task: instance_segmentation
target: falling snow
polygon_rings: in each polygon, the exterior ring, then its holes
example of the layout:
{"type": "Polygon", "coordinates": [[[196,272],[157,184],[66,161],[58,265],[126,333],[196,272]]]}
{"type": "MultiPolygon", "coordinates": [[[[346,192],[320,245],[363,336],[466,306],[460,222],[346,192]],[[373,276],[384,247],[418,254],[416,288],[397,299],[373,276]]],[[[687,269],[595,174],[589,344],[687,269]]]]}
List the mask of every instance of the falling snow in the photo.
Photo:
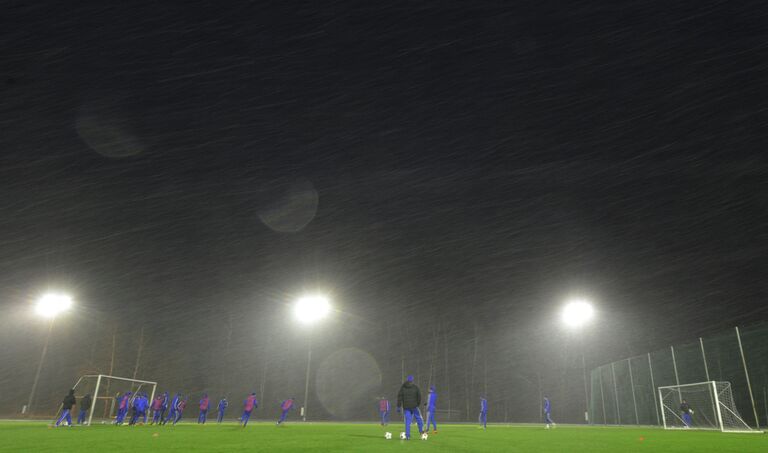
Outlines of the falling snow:
{"type": "Polygon", "coordinates": [[[628,1],[567,4],[404,2],[317,3],[93,2],[12,2],[4,7],[0,91],[0,376],[0,416],[17,417],[26,402],[48,325],[34,314],[31,303],[46,290],[65,291],[73,296],[74,310],[55,319],[34,407],[36,414],[48,415],[80,374],[101,372],[160,381],[160,389],[239,400],[254,390],[263,403],[256,418],[277,418],[279,400],[303,397],[308,344],[313,345],[309,413],[317,419],[350,420],[374,419],[378,396],[393,397],[405,374],[414,374],[420,386],[437,385],[445,420],[476,420],[480,394],[488,395],[491,421],[538,421],[542,391],[550,395],[560,421],[579,422],[583,408],[582,350],[588,369],[719,329],[766,319],[768,235],[768,173],[765,96],[768,73],[768,9],[760,2],[696,2],[689,5],[628,1]],[[307,291],[323,291],[333,302],[333,315],[309,330],[293,320],[289,304],[307,291]],[[561,328],[557,310],[572,295],[593,300],[596,321],[580,335],[561,328]]]}

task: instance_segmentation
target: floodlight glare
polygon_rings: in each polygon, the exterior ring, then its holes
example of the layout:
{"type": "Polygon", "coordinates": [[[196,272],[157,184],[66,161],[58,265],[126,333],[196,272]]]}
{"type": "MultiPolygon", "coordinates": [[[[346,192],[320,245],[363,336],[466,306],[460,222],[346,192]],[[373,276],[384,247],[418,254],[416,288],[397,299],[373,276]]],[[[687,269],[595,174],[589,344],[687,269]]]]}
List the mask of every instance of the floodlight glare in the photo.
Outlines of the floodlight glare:
{"type": "Polygon", "coordinates": [[[330,304],[327,297],[320,295],[311,295],[300,298],[295,304],[294,311],[296,317],[302,324],[311,324],[327,316],[330,311],[330,304]]]}
{"type": "Polygon", "coordinates": [[[36,312],[43,317],[52,318],[56,317],[59,314],[71,308],[72,304],[72,300],[70,296],[60,294],[50,293],[44,295],[37,301],[36,308],[36,312]]]}
{"type": "Polygon", "coordinates": [[[574,327],[575,328],[580,327],[590,321],[594,315],[594,310],[592,306],[589,302],[582,300],[573,300],[566,305],[562,313],[562,319],[564,323],[570,327],[574,327]]]}

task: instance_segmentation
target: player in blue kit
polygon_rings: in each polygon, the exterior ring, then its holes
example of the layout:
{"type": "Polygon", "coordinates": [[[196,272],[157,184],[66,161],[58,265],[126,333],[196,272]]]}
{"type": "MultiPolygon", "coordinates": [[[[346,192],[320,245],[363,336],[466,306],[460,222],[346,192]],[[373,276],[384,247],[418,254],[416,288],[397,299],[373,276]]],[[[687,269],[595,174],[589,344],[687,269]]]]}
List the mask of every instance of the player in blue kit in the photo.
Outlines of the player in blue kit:
{"type": "Polygon", "coordinates": [[[225,396],[219,401],[218,406],[218,411],[217,422],[220,423],[223,421],[224,416],[226,409],[228,406],[228,402],[225,396]]]}
{"type": "Polygon", "coordinates": [[[426,404],[427,408],[427,416],[425,432],[429,430],[430,424],[432,424],[433,428],[433,434],[437,434],[437,426],[435,418],[436,404],[437,398],[437,394],[434,386],[430,386],[426,404]]]}
{"type": "Polygon", "coordinates": [[[479,422],[483,429],[487,429],[487,421],[488,403],[486,398],[483,395],[480,399],[480,407],[479,422]]]}
{"type": "Polygon", "coordinates": [[[551,414],[551,402],[548,397],[545,396],[544,399],[543,408],[546,427],[548,429],[551,427],[556,427],[555,423],[552,419],[551,414]]]}
{"type": "Polygon", "coordinates": [[[166,425],[168,421],[172,421],[176,423],[177,419],[180,419],[180,415],[178,412],[181,401],[181,393],[176,393],[169,406],[169,411],[168,415],[162,423],[164,425],[166,425]]]}

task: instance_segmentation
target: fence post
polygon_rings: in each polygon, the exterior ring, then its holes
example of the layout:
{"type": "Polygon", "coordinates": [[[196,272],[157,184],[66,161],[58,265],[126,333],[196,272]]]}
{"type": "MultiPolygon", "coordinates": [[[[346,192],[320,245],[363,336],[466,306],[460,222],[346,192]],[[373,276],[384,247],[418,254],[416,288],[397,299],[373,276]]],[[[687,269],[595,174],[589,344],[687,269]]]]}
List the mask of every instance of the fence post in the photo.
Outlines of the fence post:
{"type": "Polygon", "coordinates": [[[659,403],[656,397],[656,390],[654,381],[651,357],[650,353],[647,353],[648,362],[649,366],[649,373],[651,381],[651,392],[653,396],[655,410],[657,422],[657,425],[660,425],[659,410],[659,403]]]}
{"type": "Polygon", "coordinates": [[[679,403],[682,403],[682,397],[680,388],[680,384],[676,364],[676,359],[675,355],[674,348],[673,346],[670,346],[671,353],[672,355],[673,367],[678,391],[679,403]]]}
{"type": "Polygon", "coordinates": [[[735,327],[739,348],[744,369],[747,384],[750,398],[752,406],[756,425],[756,429],[760,430],[759,429],[759,419],[757,413],[756,407],[747,366],[743,349],[740,334],[739,328],[735,327]]]}
{"type": "Polygon", "coordinates": [[[630,377],[630,381],[632,389],[632,393],[634,410],[635,416],[636,424],[639,424],[639,420],[636,402],[635,391],[634,381],[633,376],[631,363],[631,359],[629,358],[627,359],[630,377]]]}
{"type": "MultiPolygon", "coordinates": [[[[702,337],[699,337],[701,350],[702,358],[704,365],[705,373],[707,382],[711,382],[710,377],[708,370],[708,366],[706,358],[705,350],[702,337]]],[[[713,414],[718,414],[715,405],[715,400],[714,395],[711,394],[713,388],[709,389],[713,407],[713,414]]]]}
{"type": "Polygon", "coordinates": [[[617,424],[621,425],[621,420],[619,403],[618,396],[615,371],[614,364],[616,363],[612,361],[611,366],[613,380],[615,401],[617,412],[616,416],[617,418],[617,424]]]}
{"type": "Polygon", "coordinates": [[[607,424],[607,420],[604,395],[602,377],[602,367],[598,367],[599,375],[600,389],[602,405],[603,424],[607,424]]]}
{"type": "Polygon", "coordinates": [[[710,377],[709,373],[708,368],[703,341],[704,340],[700,337],[699,336],[702,358],[703,362],[705,371],[706,379],[706,381],[710,381],[710,377]]]}

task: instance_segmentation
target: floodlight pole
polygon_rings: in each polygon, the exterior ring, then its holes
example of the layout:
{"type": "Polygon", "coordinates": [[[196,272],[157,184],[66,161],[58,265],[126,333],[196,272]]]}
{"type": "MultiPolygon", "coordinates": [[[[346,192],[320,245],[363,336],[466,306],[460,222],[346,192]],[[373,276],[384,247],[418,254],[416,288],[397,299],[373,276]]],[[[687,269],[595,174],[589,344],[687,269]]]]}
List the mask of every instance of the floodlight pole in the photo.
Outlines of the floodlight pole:
{"type": "Polygon", "coordinates": [[[306,371],[305,390],[304,402],[303,413],[303,421],[306,422],[307,418],[308,406],[308,396],[310,376],[311,364],[312,347],[311,338],[311,333],[308,339],[308,355],[306,371]]]}
{"type": "Polygon", "coordinates": [[[702,359],[705,371],[706,379],[708,381],[710,381],[710,377],[706,357],[705,350],[703,342],[703,340],[700,336],[699,340],[702,357],[702,359]]]}
{"type": "Polygon", "coordinates": [[[586,365],[585,357],[584,334],[583,330],[579,332],[578,331],[581,353],[581,357],[583,377],[585,402],[585,408],[584,412],[585,418],[586,423],[589,424],[591,419],[589,413],[589,396],[586,365]]]}
{"type": "Polygon", "coordinates": [[[583,375],[585,394],[585,420],[588,425],[590,423],[589,408],[589,397],[588,390],[587,375],[584,350],[582,341],[582,355],[581,359],[582,363],[583,375]]]}
{"type": "Polygon", "coordinates": [[[31,416],[32,405],[35,396],[36,390],[44,361],[46,355],[54,321],[55,317],[52,317],[50,320],[47,333],[35,376],[33,382],[31,391],[29,397],[28,403],[26,408],[28,416],[31,416]]]}

